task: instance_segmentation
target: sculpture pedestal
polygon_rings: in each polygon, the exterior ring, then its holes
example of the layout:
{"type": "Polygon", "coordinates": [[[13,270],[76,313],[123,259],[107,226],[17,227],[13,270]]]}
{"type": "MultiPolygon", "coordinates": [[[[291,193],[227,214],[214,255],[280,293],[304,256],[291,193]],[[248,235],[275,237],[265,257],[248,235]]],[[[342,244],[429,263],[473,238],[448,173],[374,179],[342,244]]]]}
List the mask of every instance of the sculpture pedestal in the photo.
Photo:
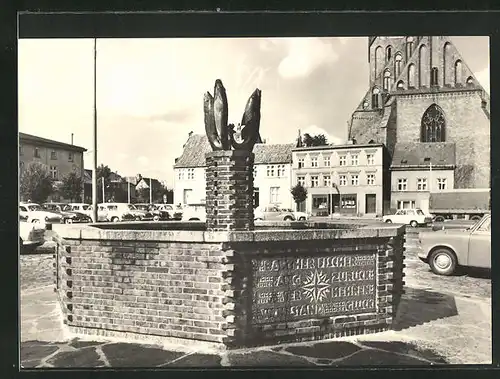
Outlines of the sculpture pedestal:
{"type": "Polygon", "coordinates": [[[224,230],[239,231],[249,231],[254,229],[253,189],[253,171],[254,155],[252,152],[236,150],[228,151],[215,151],[206,154],[206,204],[207,230],[212,231],[220,231],[224,230]]]}

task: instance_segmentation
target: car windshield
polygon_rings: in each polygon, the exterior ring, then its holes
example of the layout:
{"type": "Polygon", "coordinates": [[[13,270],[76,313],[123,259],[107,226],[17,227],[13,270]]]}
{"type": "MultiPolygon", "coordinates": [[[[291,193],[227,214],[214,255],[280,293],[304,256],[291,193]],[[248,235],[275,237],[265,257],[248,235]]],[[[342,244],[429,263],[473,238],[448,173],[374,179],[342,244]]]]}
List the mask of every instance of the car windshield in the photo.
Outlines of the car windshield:
{"type": "Polygon", "coordinates": [[[30,211],[40,211],[42,210],[41,206],[37,205],[29,205],[28,208],[30,211]]]}
{"type": "Polygon", "coordinates": [[[66,205],[63,209],[63,211],[70,211],[72,210],[72,206],[70,205],[66,205]]]}
{"type": "Polygon", "coordinates": [[[132,204],[128,204],[128,208],[131,210],[137,210],[136,206],[132,204]]]}
{"type": "Polygon", "coordinates": [[[424,215],[424,212],[422,210],[418,209],[417,212],[418,215],[424,215]]]}

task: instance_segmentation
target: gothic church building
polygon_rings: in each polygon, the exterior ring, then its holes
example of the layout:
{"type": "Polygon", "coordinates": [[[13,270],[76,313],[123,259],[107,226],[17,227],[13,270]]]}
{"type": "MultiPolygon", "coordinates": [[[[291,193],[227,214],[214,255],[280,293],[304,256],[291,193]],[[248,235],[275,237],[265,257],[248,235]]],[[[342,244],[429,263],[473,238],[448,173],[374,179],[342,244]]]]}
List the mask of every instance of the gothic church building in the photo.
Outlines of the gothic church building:
{"type": "Polygon", "coordinates": [[[481,86],[449,38],[441,36],[405,36],[401,37],[369,37],[369,88],[349,121],[349,139],[355,140],[357,144],[382,143],[386,145],[390,162],[392,203],[390,208],[405,208],[405,196],[411,202],[409,193],[459,188],[490,188],[490,129],[489,96],[481,86]]]}

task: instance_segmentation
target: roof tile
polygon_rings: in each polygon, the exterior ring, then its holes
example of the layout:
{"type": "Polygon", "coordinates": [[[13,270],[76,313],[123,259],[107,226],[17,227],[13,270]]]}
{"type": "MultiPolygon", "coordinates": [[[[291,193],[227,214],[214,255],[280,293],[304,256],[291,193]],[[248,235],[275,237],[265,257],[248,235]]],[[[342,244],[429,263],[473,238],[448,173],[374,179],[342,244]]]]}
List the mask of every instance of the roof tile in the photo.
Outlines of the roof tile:
{"type": "Polygon", "coordinates": [[[391,166],[394,167],[417,166],[429,166],[429,161],[424,160],[430,157],[430,161],[433,165],[446,166],[454,166],[456,158],[455,153],[455,144],[443,142],[429,143],[414,142],[406,143],[400,143],[402,142],[396,144],[391,166]]]}

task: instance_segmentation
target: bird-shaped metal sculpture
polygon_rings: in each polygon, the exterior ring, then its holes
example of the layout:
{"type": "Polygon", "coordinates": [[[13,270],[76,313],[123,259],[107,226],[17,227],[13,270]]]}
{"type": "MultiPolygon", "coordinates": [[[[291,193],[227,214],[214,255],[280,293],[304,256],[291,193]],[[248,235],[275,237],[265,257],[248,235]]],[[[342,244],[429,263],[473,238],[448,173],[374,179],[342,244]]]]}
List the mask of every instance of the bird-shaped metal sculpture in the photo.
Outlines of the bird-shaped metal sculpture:
{"type": "Polygon", "coordinates": [[[241,122],[241,143],[235,140],[235,132],[233,123],[228,125],[228,105],[226,92],[221,80],[217,79],[215,83],[214,92],[214,97],[208,91],[204,96],[204,114],[205,128],[208,139],[213,150],[232,150],[230,149],[252,151],[254,146],[260,139],[259,129],[260,123],[261,91],[257,88],[250,97],[247,103],[241,122]]]}

